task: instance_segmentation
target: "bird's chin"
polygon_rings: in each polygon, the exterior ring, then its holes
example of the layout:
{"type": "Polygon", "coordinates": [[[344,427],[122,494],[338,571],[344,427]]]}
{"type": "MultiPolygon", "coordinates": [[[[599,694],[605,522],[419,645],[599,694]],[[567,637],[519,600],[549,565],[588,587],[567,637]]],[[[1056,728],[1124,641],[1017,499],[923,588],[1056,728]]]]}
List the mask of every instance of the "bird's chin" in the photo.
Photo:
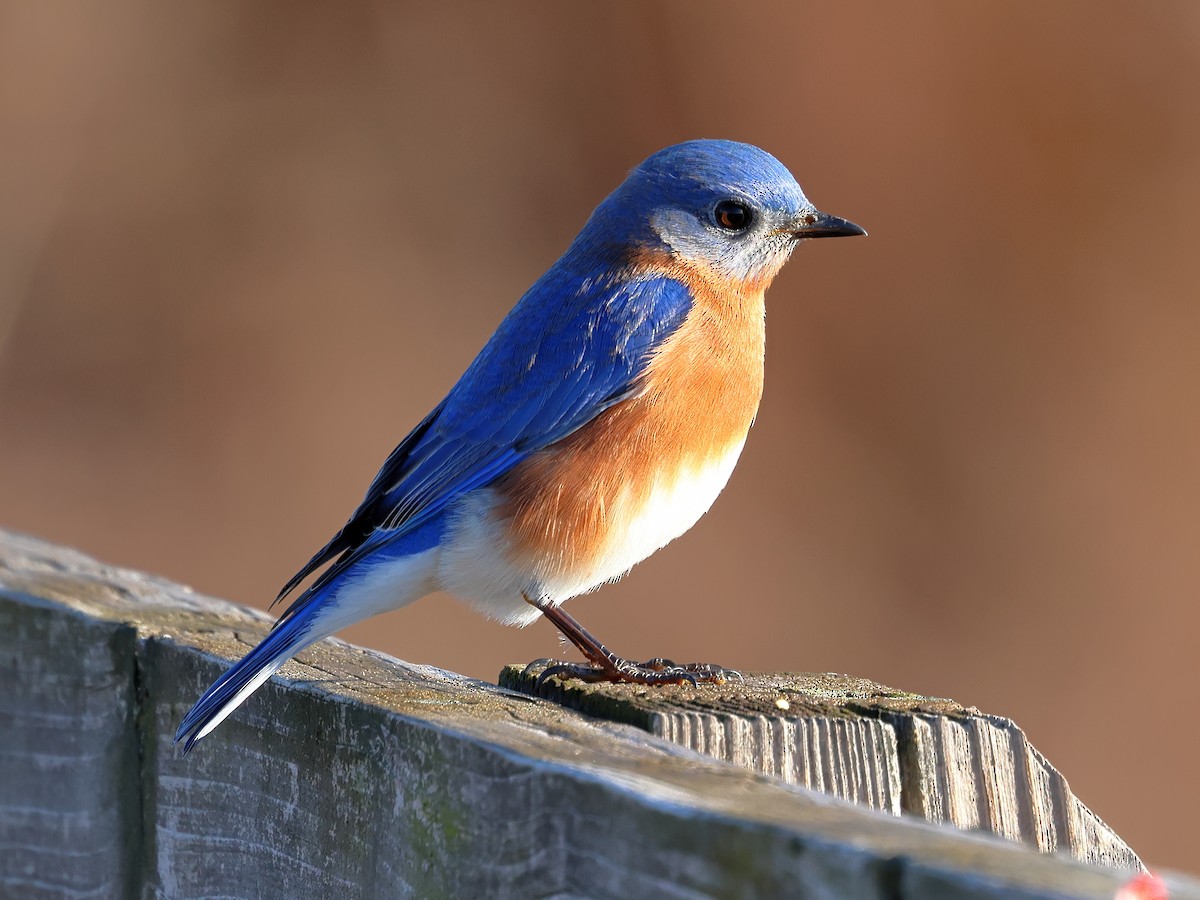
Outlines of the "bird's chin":
{"type": "Polygon", "coordinates": [[[764,291],[768,288],[792,254],[799,241],[789,240],[763,259],[755,270],[749,273],[746,279],[747,284],[764,291]]]}
{"type": "Polygon", "coordinates": [[[740,254],[726,258],[713,267],[723,279],[742,286],[746,289],[765,290],[773,280],[789,258],[798,242],[788,236],[787,239],[775,242],[769,247],[759,248],[758,252],[740,254]]]}

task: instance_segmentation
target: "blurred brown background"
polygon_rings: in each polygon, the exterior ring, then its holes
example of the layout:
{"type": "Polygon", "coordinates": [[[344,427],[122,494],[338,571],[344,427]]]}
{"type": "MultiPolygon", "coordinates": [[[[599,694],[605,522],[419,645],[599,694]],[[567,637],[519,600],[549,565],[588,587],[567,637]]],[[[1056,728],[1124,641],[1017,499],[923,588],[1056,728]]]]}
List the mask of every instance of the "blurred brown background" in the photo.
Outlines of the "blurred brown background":
{"type": "MultiPolygon", "coordinates": [[[[768,393],[730,488],[698,528],[616,585],[571,604],[583,621],[623,654],[709,660],[744,669],[845,671],[1014,717],[1090,805],[1151,862],[1195,870],[1197,626],[1200,622],[1200,250],[1200,4],[956,2],[895,5],[573,4],[4,4],[0,14],[0,523],[260,607],[348,515],[392,445],[442,396],[516,298],[562,250],[591,209],[646,154],[683,138],[730,137],[763,145],[791,167],[817,206],[864,224],[871,238],[804,245],[769,294],[768,393]]],[[[353,629],[344,636],[402,657],[493,679],[503,663],[563,653],[549,625],[506,630],[439,596],[353,629]]]]}

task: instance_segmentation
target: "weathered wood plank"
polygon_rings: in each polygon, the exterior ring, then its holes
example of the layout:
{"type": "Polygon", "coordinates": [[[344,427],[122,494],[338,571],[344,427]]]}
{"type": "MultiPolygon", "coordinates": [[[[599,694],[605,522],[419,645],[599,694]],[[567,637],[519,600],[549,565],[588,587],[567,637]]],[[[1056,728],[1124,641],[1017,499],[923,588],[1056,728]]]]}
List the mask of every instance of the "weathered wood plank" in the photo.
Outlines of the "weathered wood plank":
{"type": "Polygon", "coordinates": [[[665,685],[652,688],[634,685],[588,684],[572,679],[550,679],[537,687],[537,678],[550,660],[529,666],[507,666],[500,674],[500,686],[546,698],[599,719],[629,724],[672,742],[723,761],[895,815],[901,812],[901,776],[895,729],[874,716],[854,712],[851,703],[868,705],[881,695],[899,696],[896,692],[867,680],[838,675],[752,675],[725,685],[665,685]]]}
{"type": "Polygon", "coordinates": [[[1016,723],[945,699],[923,697],[858,678],[833,673],[776,674],[750,673],[723,685],[672,685],[653,688],[553,678],[537,683],[549,660],[533,666],[508,666],[500,675],[501,686],[549,699],[598,718],[630,724],[694,750],[749,769],[897,815],[903,810],[934,822],[989,832],[1046,852],[1065,852],[1083,861],[1123,869],[1142,867],[1140,859],[1120,837],[1074,796],[1062,775],[1032,746],[1016,723]]]}
{"type": "MultiPolygon", "coordinates": [[[[329,640],[289,665],[192,754],[183,758],[169,740],[180,718],[197,694],[266,629],[266,619],[139,573],[105,567],[80,555],[22,537],[0,535],[0,608],[5,619],[3,660],[19,688],[0,736],[0,755],[43,759],[84,747],[72,757],[74,806],[58,792],[61,773],[26,765],[21,778],[0,780],[0,835],[39,847],[20,869],[8,859],[0,870],[0,895],[25,896],[28,883],[41,879],[55,895],[286,897],[304,896],[673,897],[1112,897],[1122,875],[1025,850],[1009,843],[877,813],[700,756],[624,725],[601,723],[548,702],[329,640]],[[79,695],[64,707],[62,727],[39,730],[27,712],[50,704],[55,691],[79,695]],[[23,809],[48,809],[51,825],[27,833],[23,809]],[[90,848],[113,839],[113,850],[77,860],[81,835],[90,848]],[[87,827],[71,831],[76,807],[92,816],[87,827]]],[[[1200,898],[1200,886],[1177,878],[1173,898],[1200,898]]]]}
{"type": "Polygon", "coordinates": [[[27,596],[18,604],[0,603],[0,664],[4,688],[0,697],[0,895],[28,897],[104,897],[129,895],[141,832],[136,743],[132,721],[134,629],[103,625],[27,596]]]}

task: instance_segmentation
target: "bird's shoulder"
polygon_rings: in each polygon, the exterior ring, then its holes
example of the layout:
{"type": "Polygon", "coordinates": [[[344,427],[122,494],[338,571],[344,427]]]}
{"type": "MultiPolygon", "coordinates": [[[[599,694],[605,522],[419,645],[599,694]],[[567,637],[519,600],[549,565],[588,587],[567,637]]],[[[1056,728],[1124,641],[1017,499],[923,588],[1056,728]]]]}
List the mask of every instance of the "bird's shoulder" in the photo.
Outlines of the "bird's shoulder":
{"type": "Polygon", "coordinates": [[[556,266],[532,287],[505,318],[447,397],[439,423],[442,428],[462,423],[464,418],[485,414],[494,422],[497,412],[510,414],[510,424],[526,430],[520,411],[537,409],[553,440],[552,418],[585,414],[590,403],[605,402],[608,392],[625,390],[647,365],[649,353],[683,324],[694,302],[689,284],[669,274],[630,267],[597,267],[556,266]],[[556,406],[556,397],[566,401],[566,407],[556,406]]]}

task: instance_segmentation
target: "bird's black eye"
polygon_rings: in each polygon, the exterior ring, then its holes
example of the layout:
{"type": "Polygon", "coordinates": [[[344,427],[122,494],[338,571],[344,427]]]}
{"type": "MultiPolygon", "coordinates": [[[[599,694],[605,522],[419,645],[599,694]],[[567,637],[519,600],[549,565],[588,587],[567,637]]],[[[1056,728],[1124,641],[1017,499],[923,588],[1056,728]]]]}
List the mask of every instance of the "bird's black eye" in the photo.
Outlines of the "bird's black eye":
{"type": "Polygon", "coordinates": [[[751,224],[753,217],[751,210],[746,204],[735,200],[723,200],[715,205],[713,213],[714,220],[721,229],[732,232],[737,232],[746,229],[751,224]]]}

